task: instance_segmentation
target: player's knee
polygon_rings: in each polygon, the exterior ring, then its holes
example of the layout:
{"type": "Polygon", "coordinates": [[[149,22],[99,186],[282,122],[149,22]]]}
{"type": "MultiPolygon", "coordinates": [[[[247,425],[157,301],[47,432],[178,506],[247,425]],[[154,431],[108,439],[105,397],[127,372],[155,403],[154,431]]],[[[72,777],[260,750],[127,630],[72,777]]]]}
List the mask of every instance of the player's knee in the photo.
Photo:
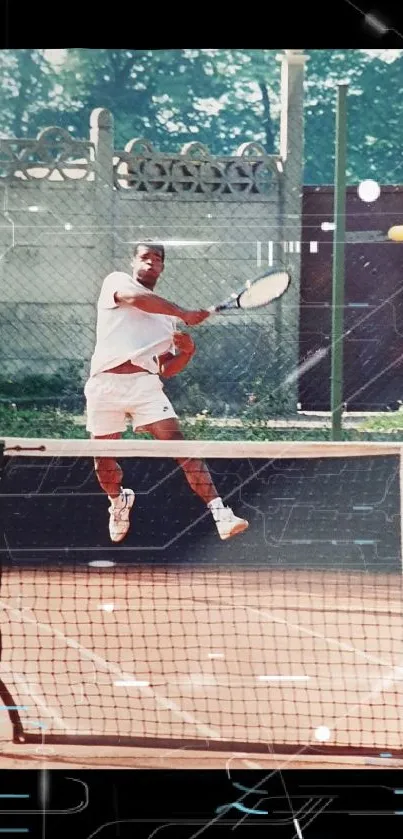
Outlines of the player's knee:
{"type": "Polygon", "coordinates": [[[98,475],[106,474],[110,474],[118,470],[119,470],[119,466],[115,459],[111,458],[104,457],[94,458],[95,464],[95,469],[98,475]]]}
{"type": "Polygon", "coordinates": [[[176,458],[176,462],[182,467],[185,468],[189,467],[190,470],[194,470],[195,466],[197,462],[195,459],[191,458],[176,458]]]}
{"type": "Polygon", "coordinates": [[[193,481],[197,481],[199,477],[205,472],[205,467],[203,462],[198,459],[190,458],[177,458],[177,462],[185,472],[189,479],[192,479],[193,481]]]}

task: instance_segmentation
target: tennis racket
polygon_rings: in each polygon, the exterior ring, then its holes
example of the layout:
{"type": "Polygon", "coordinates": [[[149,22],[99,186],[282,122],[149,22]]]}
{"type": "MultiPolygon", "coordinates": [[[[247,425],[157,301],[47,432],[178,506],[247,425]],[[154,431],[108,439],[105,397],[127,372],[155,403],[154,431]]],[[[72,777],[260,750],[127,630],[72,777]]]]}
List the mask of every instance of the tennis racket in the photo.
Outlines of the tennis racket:
{"type": "Polygon", "coordinates": [[[217,313],[228,310],[235,309],[254,309],[266,306],[270,303],[279,298],[288,290],[291,282],[291,277],[288,271],[276,269],[270,269],[252,281],[247,283],[240,291],[232,293],[227,299],[217,305],[209,307],[208,311],[212,313],[217,313]]]}

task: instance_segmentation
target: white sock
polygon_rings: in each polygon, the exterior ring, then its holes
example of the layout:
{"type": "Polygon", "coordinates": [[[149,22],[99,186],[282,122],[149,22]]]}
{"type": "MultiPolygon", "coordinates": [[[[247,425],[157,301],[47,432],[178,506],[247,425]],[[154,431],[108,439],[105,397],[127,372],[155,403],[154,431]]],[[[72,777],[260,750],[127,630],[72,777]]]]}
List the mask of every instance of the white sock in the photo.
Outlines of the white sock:
{"type": "Polygon", "coordinates": [[[217,497],[208,503],[207,506],[210,510],[213,513],[220,510],[225,509],[223,502],[221,497],[217,497]]]}
{"type": "Polygon", "coordinates": [[[125,497],[123,493],[123,489],[121,487],[119,496],[113,498],[109,497],[109,499],[112,505],[117,508],[121,507],[125,505],[125,497]]]}

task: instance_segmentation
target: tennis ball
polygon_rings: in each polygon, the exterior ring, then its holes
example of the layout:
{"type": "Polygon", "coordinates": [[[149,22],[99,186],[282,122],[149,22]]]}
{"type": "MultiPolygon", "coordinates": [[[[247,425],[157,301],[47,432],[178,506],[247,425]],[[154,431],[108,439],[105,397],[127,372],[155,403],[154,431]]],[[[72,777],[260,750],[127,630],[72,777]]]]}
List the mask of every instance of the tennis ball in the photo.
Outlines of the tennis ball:
{"type": "Polygon", "coordinates": [[[403,242],[403,225],[398,225],[400,226],[393,226],[389,229],[388,234],[387,233],[389,239],[396,242],[403,242]]]}

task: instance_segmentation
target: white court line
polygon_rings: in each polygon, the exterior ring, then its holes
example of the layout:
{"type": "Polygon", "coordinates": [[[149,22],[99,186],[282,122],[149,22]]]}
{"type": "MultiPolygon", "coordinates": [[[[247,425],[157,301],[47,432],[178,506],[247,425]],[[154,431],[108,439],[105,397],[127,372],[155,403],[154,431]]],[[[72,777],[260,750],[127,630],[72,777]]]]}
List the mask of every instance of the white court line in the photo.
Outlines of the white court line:
{"type": "MultiPolygon", "coordinates": [[[[341,603],[337,606],[326,603],[320,605],[315,605],[314,610],[316,613],[320,611],[325,611],[327,616],[337,615],[340,613],[347,613],[353,615],[364,615],[369,613],[372,615],[386,615],[403,619],[403,616],[400,604],[396,601],[395,608],[395,612],[386,606],[383,608],[378,607],[370,608],[361,605],[361,608],[345,605],[341,603]]],[[[301,605],[299,602],[292,602],[291,597],[286,606],[281,604],[271,606],[268,604],[263,608],[268,608],[274,611],[283,611],[286,609],[301,612],[312,612],[313,608],[312,604],[301,605]]],[[[316,597],[316,604],[318,602],[316,597]]]]}
{"type": "MultiPolygon", "coordinates": [[[[242,608],[243,610],[262,615],[270,621],[276,623],[287,626],[291,629],[295,629],[303,634],[326,641],[326,643],[337,647],[342,650],[353,653],[362,658],[372,663],[381,665],[386,667],[390,667],[389,663],[379,658],[360,650],[352,645],[349,645],[327,636],[321,633],[310,630],[298,623],[292,623],[284,619],[277,618],[267,609],[248,606],[242,603],[236,603],[235,600],[227,602],[221,598],[217,600],[210,596],[202,599],[205,603],[216,607],[224,606],[227,608],[242,608]]],[[[245,597],[245,592],[240,588],[240,594],[233,597],[245,597]]],[[[189,602],[194,602],[194,598],[188,597],[189,602]]]]}
{"type": "Polygon", "coordinates": [[[279,681],[283,682],[288,681],[292,682],[295,681],[309,681],[311,677],[310,676],[300,675],[294,676],[276,675],[270,676],[272,675],[262,675],[257,677],[258,680],[264,682],[270,682],[279,681]]]}
{"type": "MultiPolygon", "coordinates": [[[[294,597],[300,598],[302,595],[316,600],[320,597],[324,604],[326,612],[347,611],[355,613],[358,611],[365,613],[369,610],[365,604],[366,599],[370,599],[380,592],[376,586],[371,586],[372,592],[367,594],[367,597],[362,598],[357,595],[344,595],[337,599],[330,599],[326,593],[319,595],[315,592],[302,590],[292,591],[288,589],[284,589],[280,592],[285,598],[289,597],[290,601],[294,597]],[[344,605],[343,598],[348,598],[349,604],[355,601],[362,606],[361,610],[357,610],[357,606],[344,605]]],[[[374,607],[371,612],[390,614],[390,607],[393,603],[396,607],[396,614],[400,617],[402,616],[401,603],[397,598],[396,601],[388,601],[388,605],[383,607],[374,607]]],[[[298,605],[298,609],[305,612],[312,607],[298,605]]],[[[274,587],[272,593],[268,593],[266,597],[276,596],[274,587]]]]}
{"type": "MultiPolygon", "coordinates": [[[[252,607],[239,603],[235,608],[241,608],[248,612],[262,616],[266,618],[271,622],[283,625],[291,629],[295,629],[303,634],[323,640],[327,643],[347,652],[351,652],[364,659],[372,663],[380,664],[387,667],[391,667],[389,663],[379,658],[364,652],[351,645],[339,641],[333,638],[327,636],[322,633],[313,631],[298,623],[292,623],[284,619],[277,618],[268,610],[252,607]]],[[[227,606],[230,605],[234,609],[234,602],[223,604],[227,606]]],[[[209,602],[215,603],[214,599],[209,599],[209,602]]],[[[218,605],[221,603],[218,600],[218,605]]]]}
{"type": "MultiPolygon", "coordinates": [[[[266,594],[262,594],[256,585],[256,591],[260,597],[269,598],[282,596],[286,600],[287,598],[291,601],[293,597],[298,598],[304,596],[318,600],[318,595],[311,591],[293,590],[280,588],[280,594],[276,593],[276,589],[280,586],[275,586],[266,594]]],[[[330,601],[324,594],[319,596],[325,601],[326,612],[340,612],[338,611],[357,613],[357,607],[352,606],[351,608],[343,603],[338,605],[343,599],[342,597],[331,606],[329,605],[330,601]]],[[[371,613],[375,612],[381,614],[390,614],[390,607],[392,603],[396,608],[395,616],[402,617],[401,601],[397,600],[388,602],[388,606],[383,608],[379,607],[371,610],[371,613]]],[[[226,587],[231,586],[231,593],[234,593],[234,598],[239,597],[245,597],[245,591],[242,586],[225,583],[226,587]],[[234,592],[239,591],[238,595],[234,592]]],[[[190,596],[182,599],[193,603],[195,599],[201,599],[207,603],[216,603],[211,597],[199,598],[190,596]]],[[[302,605],[298,602],[294,607],[298,611],[311,611],[311,605],[302,605]]],[[[355,600],[362,605],[363,599],[356,595],[348,596],[348,602],[355,600]]],[[[368,594],[369,599],[379,592],[377,586],[371,586],[373,593],[368,594]]],[[[280,605],[272,608],[278,609],[285,608],[280,605]]],[[[368,608],[364,607],[360,610],[366,613],[368,608]]],[[[239,608],[239,604],[235,603],[235,607],[239,608]]],[[[267,608],[271,608],[268,604],[267,608]]]]}
{"type": "MultiPolygon", "coordinates": [[[[115,675],[120,681],[138,681],[136,677],[123,671],[117,666],[107,661],[97,654],[93,653],[76,641],[50,625],[38,621],[34,618],[29,618],[28,615],[21,610],[15,609],[7,605],[4,601],[0,601],[0,607],[11,614],[21,622],[26,622],[34,625],[48,634],[53,636],[64,642],[66,646],[76,650],[85,658],[97,664],[111,674],[115,675]]],[[[141,687],[140,689],[144,695],[152,699],[156,704],[161,706],[164,710],[168,710],[182,721],[192,725],[203,738],[217,740],[221,740],[220,733],[200,722],[196,717],[182,709],[179,705],[172,701],[158,695],[154,690],[149,687],[141,687]]]]}

